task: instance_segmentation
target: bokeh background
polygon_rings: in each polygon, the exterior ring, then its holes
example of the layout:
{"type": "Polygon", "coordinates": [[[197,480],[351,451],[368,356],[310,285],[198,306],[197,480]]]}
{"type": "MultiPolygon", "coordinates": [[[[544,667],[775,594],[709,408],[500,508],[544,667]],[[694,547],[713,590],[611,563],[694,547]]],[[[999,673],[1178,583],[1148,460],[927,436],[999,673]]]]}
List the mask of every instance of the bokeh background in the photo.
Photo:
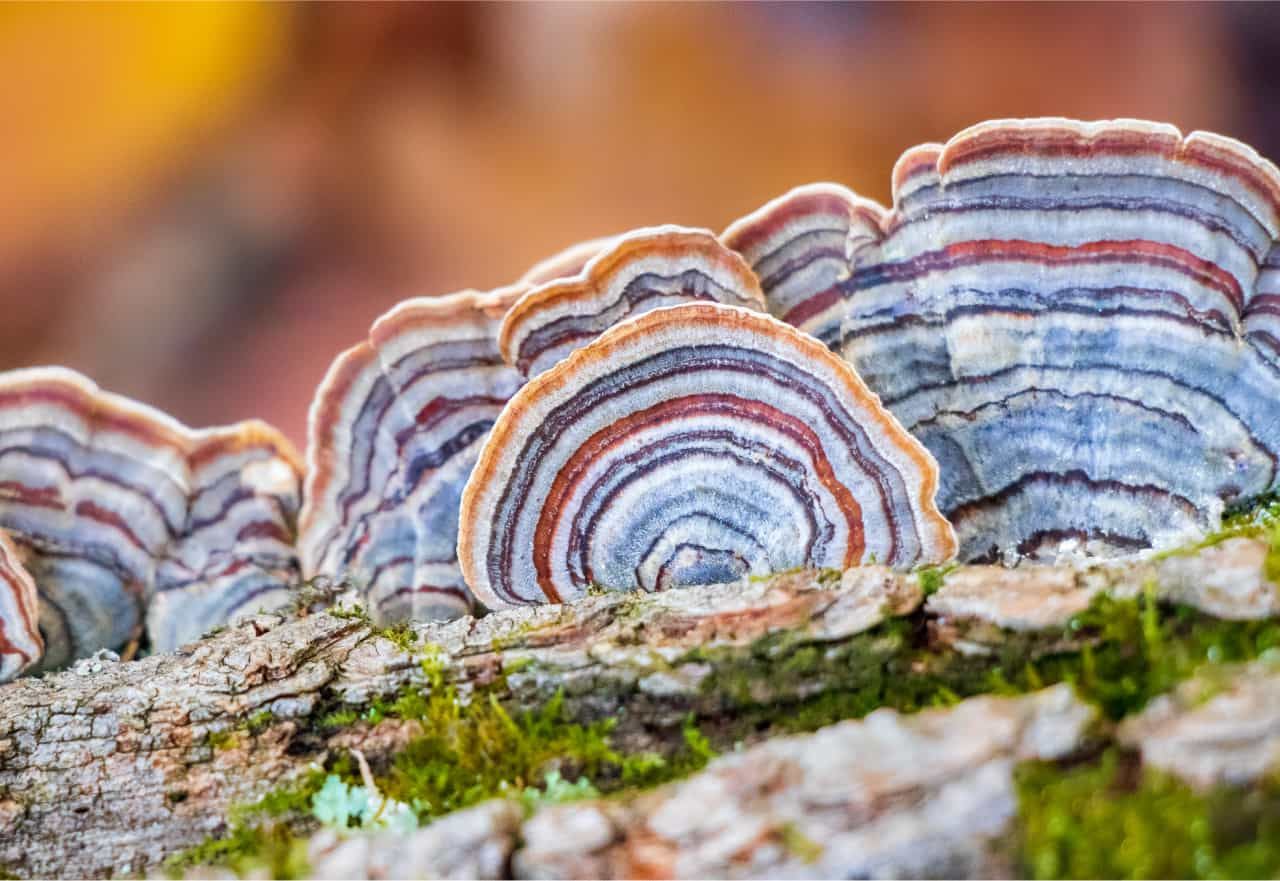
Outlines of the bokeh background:
{"type": "Polygon", "coordinates": [[[795,184],[829,178],[885,202],[893,160],[912,143],[945,138],[975,121],[1004,116],[1143,117],[1230,134],[1280,158],[1280,4],[1047,4],[604,4],[4,5],[0,15],[0,369],[56,362],[83,370],[106,387],[158,405],[196,426],[261,415],[302,444],[310,395],[337,351],[361,339],[370,321],[401,298],[504,285],[537,260],[575,241],[663,221],[717,229],[795,184]]]}

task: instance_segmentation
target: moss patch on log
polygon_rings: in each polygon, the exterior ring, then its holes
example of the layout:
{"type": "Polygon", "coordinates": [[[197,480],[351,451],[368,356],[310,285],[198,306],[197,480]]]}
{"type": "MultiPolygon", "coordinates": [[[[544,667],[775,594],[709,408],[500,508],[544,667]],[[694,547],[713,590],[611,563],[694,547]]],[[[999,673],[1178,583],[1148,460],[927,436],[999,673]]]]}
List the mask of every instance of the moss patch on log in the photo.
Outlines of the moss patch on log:
{"type": "MultiPolygon", "coordinates": [[[[684,746],[670,757],[651,752],[624,754],[612,745],[613,719],[583,725],[565,719],[563,693],[534,711],[510,714],[497,698],[505,689],[504,683],[464,696],[445,677],[445,666],[439,654],[429,652],[422,662],[425,685],[408,687],[392,698],[374,700],[362,713],[353,708],[325,713],[316,724],[332,728],[362,722],[374,724],[390,717],[416,724],[420,729],[374,778],[378,791],[387,798],[411,806],[420,823],[498,796],[516,798],[529,805],[566,798],[561,780],[574,780],[578,791],[592,795],[651,787],[699,771],[716,753],[690,716],[682,731],[684,746]]],[[[362,781],[348,754],[344,754],[293,782],[274,789],[257,802],[231,809],[226,833],[169,857],[165,865],[172,875],[198,865],[226,866],[241,875],[266,872],[270,877],[293,878],[306,876],[305,840],[299,836],[315,827],[312,817],[314,798],[331,775],[356,786],[362,781]]]]}
{"type": "Polygon", "coordinates": [[[785,634],[760,639],[746,651],[730,648],[698,649],[676,663],[704,663],[712,670],[701,683],[704,714],[728,720],[727,736],[807,732],[884,707],[907,712],[950,704],[978,694],[1022,694],[1061,682],[1070,682],[1082,698],[1096,704],[1108,718],[1119,719],[1141,709],[1150,700],[1209,665],[1241,662],[1280,652],[1280,621],[1226,621],[1210,617],[1188,607],[1160,604],[1145,596],[1124,601],[1101,595],[1062,628],[1036,633],[1002,633],[985,655],[931,647],[927,621],[922,615],[890,620],[865,633],[839,643],[816,643],[785,634]],[[802,700],[787,700],[787,695],[804,695],[802,700]]]}
{"type": "Polygon", "coordinates": [[[1280,878],[1280,782],[1274,780],[1254,787],[1220,787],[1201,793],[1167,773],[1141,766],[1136,756],[1110,748],[1094,762],[1066,768],[1046,763],[1029,763],[1019,767],[1016,777],[1019,799],[1018,857],[1024,876],[1043,879],[1074,878],[1280,878]]]}

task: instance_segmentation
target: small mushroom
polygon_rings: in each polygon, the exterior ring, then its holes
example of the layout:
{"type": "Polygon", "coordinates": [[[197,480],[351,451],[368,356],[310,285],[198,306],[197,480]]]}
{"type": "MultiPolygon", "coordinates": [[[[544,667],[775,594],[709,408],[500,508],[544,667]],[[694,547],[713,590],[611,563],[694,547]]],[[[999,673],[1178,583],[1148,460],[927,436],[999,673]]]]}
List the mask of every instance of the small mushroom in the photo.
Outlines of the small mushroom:
{"type": "Polygon", "coordinates": [[[302,462],[290,442],[271,426],[253,419],[236,425],[193,432],[188,447],[188,507],[186,525],[160,562],[147,610],[146,625],[152,648],[165,652],[198,638],[213,628],[262,611],[277,609],[290,602],[300,574],[295,545],[295,526],[301,499],[302,462]]]}
{"type": "Polygon", "coordinates": [[[148,603],[153,646],[164,651],[227,620],[250,605],[282,601],[291,568],[292,524],[296,510],[299,478],[297,458],[283,437],[256,421],[198,433],[155,409],[103,391],[80,374],[61,368],[36,368],[0,374],[0,525],[12,535],[38,588],[45,653],[42,666],[49,669],[102,649],[119,650],[139,635],[148,603]],[[272,555],[261,554],[267,532],[271,534],[272,555]],[[270,473],[270,482],[260,483],[257,473],[270,473]],[[271,596],[261,594],[269,581],[271,596]]]}
{"type": "Polygon", "coordinates": [[[504,358],[528,378],[536,376],[623,319],[660,307],[701,300],[764,310],[765,302],[754,274],[740,255],[722,245],[710,232],[671,226],[639,230],[621,237],[587,263],[579,275],[544,284],[528,292],[511,307],[499,333],[499,347],[504,358]]]}
{"type": "Polygon", "coordinates": [[[339,355],[319,387],[310,412],[305,499],[300,518],[299,549],[304,575],[350,579],[377,620],[453,618],[472,610],[472,598],[457,566],[458,501],[483,439],[509,397],[522,385],[522,377],[502,361],[496,346],[496,332],[507,304],[528,288],[517,286],[486,294],[473,291],[403,302],[374,323],[367,340],[339,355]]]}
{"type": "Polygon", "coordinates": [[[1098,123],[1043,119],[989,122],[964,131],[944,145],[928,144],[906,152],[893,171],[894,208],[887,212],[839,188],[817,186],[794,191],[730,228],[725,239],[748,255],[775,313],[833,345],[939,462],[942,480],[937,502],[957,528],[964,560],[1054,555],[1069,547],[1100,555],[1173,545],[1217,527],[1224,507],[1248,502],[1276,488],[1280,439],[1280,171],[1239,142],[1203,132],[1184,137],[1171,126],[1127,120],[1098,123]],[[835,241],[847,226],[844,266],[835,257],[835,241]]]}
{"type": "Polygon", "coordinates": [[[883,409],[850,367],[816,340],[760,312],[714,303],[693,303],[654,310],[624,321],[533,380],[516,394],[498,418],[463,494],[458,551],[462,570],[475,595],[491,606],[563,601],[582,596],[593,584],[616,590],[651,590],[721,581],[800,566],[845,567],[872,560],[899,567],[946,560],[956,549],[953,530],[933,505],[938,470],[931,456],[883,409]]]}
{"type": "Polygon", "coordinates": [[[19,550],[7,535],[0,531],[0,683],[9,681],[37,662],[43,654],[44,644],[39,630],[37,589],[31,576],[23,564],[19,550]]]}

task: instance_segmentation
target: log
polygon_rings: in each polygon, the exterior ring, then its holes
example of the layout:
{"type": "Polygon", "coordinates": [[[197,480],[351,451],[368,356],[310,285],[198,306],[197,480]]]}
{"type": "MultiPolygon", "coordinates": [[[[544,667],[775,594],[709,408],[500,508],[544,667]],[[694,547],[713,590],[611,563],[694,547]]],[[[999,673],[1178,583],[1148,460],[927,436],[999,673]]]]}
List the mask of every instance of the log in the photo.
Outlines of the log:
{"type": "MultiPolygon", "coordinates": [[[[572,605],[531,607],[444,623],[418,624],[407,634],[379,630],[358,617],[316,609],[261,615],[172,653],[122,663],[107,657],[79,661],[73,669],[0,687],[0,867],[21,877],[122,875],[149,871],[167,856],[225,830],[229,807],[254,799],[355,746],[377,765],[405,741],[404,725],[393,719],[330,729],[318,724],[322,716],[428,686],[427,658],[463,693],[489,691],[513,709],[539,707],[561,692],[567,720],[618,719],[617,742],[628,750],[672,748],[689,713],[749,743],[769,732],[744,734],[740,724],[753,708],[784,708],[834,689],[854,687],[867,670],[903,651],[903,640],[936,641],[938,650],[958,656],[944,638],[967,615],[999,621],[1007,609],[991,598],[966,610],[943,602],[927,613],[921,576],[867,566],[840,573],[803,572],[655,595],[602,594],[572,605]],[[897,630],[884,629],[896,617],[910,622],[897,630]]],[[[947,599],[950,584],[972,599],[975,577],[1016,607],[1036,581],[1053,581],[1063,590],[1131,595],[1167,575],[1178,600],[1221,609],[1223,590],[1198,598],[1188,585],[1196,582],[1195,565],[1216,573],[1226,565],[1219,547],[1187,556],[1082,570],[1028,566],[1010,587],[1006,570],[959,568],[946,575],[930,602],[947,599]]],[[[1231,551],[1249,581],[1261,583],[1265,543],[1242,539],[1231,551]]],[[[1270,614],[1270,607],[1255,602],[1245,610],[1254,616],[1270,614]]]]}

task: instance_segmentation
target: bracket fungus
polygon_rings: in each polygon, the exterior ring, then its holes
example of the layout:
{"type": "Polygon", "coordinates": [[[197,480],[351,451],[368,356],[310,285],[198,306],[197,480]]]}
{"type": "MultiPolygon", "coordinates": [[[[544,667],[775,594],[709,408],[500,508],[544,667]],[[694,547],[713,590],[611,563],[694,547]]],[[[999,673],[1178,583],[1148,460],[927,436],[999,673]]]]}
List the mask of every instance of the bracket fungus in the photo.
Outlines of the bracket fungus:
{"type": "Polygon", "coordinates": [[[649,590],[726,580],[800,566],[845,567],[872,560],[896,566],[943,561],[954,553],[955,534],[933,504],[938,469],[926,450],[905,432],[846,364],[816,340],[760,312],[714,303],[694,303],[657,309],[622,322],[530,382],[513,397],[490,433],[462,499],[459,559],[469,585],[491,607],[573,599],[595,585],[618,590],[649,590]]]}
{"type": "Polygon", "coordinates": [[[44,646],[38,624],[38,596],[34,581],[22,562],[20,552],[7,535],[0,531],[0,628],[0,683],[9,681],[37,662],[43,654],[44,646]]]}
{"type": "MultiPolygon", "coordinates": [[[[765,301],[754,274],[739,254],[723,246],[709,231],[667,226],[636,231],[613,240],[585,243],[583,247],[605,246],[577,275],[537,286],[514,303],[502,324],[498,344],[504,358],[528,378],[538,375],[618,322],[659,307],[700,300],[764,310],[765,301]]],[[[550,267],[563,268],[564,263],[547,262],[550,267]]]]}
{"type": "Polygon", "coordinates": [[[100,649],[120,649],[139,635],[145,615],[153,647],[166,651],[240,614],[283,603],[294,578],[293,522],[299,500],[300,462],[285,439],[259,421],[197,432],[145,405],[105,392],[79,374],[62,368],[35,368],[0,374],[0,525],[11,534],[38,589],[40,626],[46,646],[42,665],[48,669],[100,649]]]}
{"type": "Polygon", "coordinates": [[[377,620],[454,618],[471,610],[472,601],[455,560],[459,500],[482,441],[507,400],[524,380],[502,361],[496,346],[496,333],[507,304],[528,288],[518,286],[486,294],[471,291],[406,301],[375,321],[367,340],[338,356],[318,390],[310,414],[305,501],[300,519],[299,551],[305,576],[349,577],[377,620]]]}
{"type": "Polygon", "coordinates": [[[1204,132],[1184,137],[1171,126],[1127,120],[1089,124],[1057,119],[989,122],[965,130],[945,145],[927,144],[906,152],[894,168],[894,209],[886,211],[835,186],[801,187],[729,228],[724,239],[744,252],[759,274],[774,312],[838,349],[897,417],[937,458],[942,475],[938,503],[956,527],[964,560],[1048,554],[1074,544],[1091,553],[1110,554],[1170,545],[1216,527],[1224,507],[1247,502],[1277,487],[1280,423],[1280,171],[1243,144],[1204,132]]]}

